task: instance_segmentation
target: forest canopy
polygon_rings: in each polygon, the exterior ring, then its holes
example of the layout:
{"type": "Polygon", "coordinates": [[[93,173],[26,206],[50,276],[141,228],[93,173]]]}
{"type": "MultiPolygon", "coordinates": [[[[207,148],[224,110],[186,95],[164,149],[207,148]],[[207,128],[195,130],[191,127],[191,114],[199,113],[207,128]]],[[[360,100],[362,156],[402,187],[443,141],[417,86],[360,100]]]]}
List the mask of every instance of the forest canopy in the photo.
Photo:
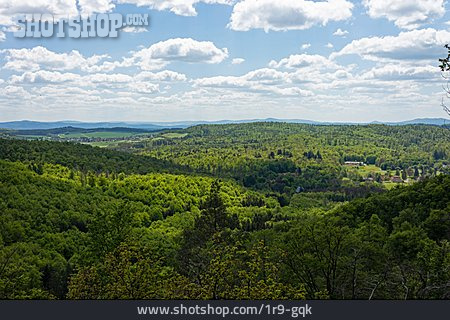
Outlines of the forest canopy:
{"type": "Polygon", "coordinates": [[[32,140],[0,139],[0,299],[380,299],[450,299],[450,223],[449,128],[433,126],[313,126],[276,123],[249,124],[193,127],[171,136],[156,136],[137,142],[127,142],[114,148],[98,148],[76,143],[32,140]]]}

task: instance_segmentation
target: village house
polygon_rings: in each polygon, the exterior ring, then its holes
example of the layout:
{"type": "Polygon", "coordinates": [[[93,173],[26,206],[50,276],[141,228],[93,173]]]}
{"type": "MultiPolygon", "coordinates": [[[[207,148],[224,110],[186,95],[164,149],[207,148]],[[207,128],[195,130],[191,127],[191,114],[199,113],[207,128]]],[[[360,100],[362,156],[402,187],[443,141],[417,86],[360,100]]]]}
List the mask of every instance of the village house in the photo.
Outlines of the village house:
{"type": "Polygon", "coordinates": [[[356,161],[346,161],[343,163],[347,166],[364,166],[365,164],[364,162],[356,161]]]}
{"type": "Polygon", "coordinates": [[[399,176],[393,176],[391,179],[392,182],[397,183],[402,183],[404,182],[402,178],[399,176]]]}

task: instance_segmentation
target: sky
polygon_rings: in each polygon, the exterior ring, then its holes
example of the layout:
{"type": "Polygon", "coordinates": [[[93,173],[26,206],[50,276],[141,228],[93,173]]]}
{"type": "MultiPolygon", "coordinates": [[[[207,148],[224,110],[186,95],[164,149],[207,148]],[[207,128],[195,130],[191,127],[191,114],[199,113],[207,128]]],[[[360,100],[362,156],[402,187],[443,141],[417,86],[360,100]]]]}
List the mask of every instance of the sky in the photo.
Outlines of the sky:
{"type": "Polygon", "coordinates": [[[445,44],[450,42],[450,4],[443,0],[272,0],[25,0],[0,0],[0,121],[28,120],[45,121],[69,120],[86,121],[132,121],[136,122],[275,118],[350,122],[397,121],[429,117],[447,117],[440,106],[445,82],[438,67],[438,59],[446,56],[445,44]],[[127,27],[121,30],[118,38],[14,38],[14,16],[30,13],[48,13],[59,17],[100,13],[149,14],[150,26],[141,28],[127,27]]]}

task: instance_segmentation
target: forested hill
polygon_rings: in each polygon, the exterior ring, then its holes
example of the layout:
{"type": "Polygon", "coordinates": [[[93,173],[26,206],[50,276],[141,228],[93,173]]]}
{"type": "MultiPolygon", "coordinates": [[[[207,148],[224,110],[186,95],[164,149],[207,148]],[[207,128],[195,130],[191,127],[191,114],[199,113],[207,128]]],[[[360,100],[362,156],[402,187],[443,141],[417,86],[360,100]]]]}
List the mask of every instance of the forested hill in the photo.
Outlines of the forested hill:
{"type": "Polygon", "coordinates": [[[348,218],[356,223],[366,220],[369,220],[372,215],[377,215],[388,229],[391,231],[395,224],[400,227],[402,222],[407,222],[415,226],[421,226],[427,230],[429,237],[435,240],[444,239],[450,240],[450,175],[441,175],[431,179],[425,180],[424,182],[411,185],[407,188],[396,188],[387,193],[377,194],[364,199],[357,199],[341,207],[337,210],[339,214],[348,218]]]}
{"type": "Polygon", "coordinates": [[[189,167],[193,170],[217,176],[235,179],[245,186],[258,190],[278,192],[284,194],[293,194],[299,188],[309,191],[339,190],[353,184],[348,181],[355,182],[358,187],[360,182],[370,180],[385,183],[393,175],[402,176],[402,180],[417,180],[421,176],[434,175],[440,171],[447,172],[450,161],[450,129],[445,127],[418,125],[396,126],[379,125],[343,126],[324,126],[300,124],[266,122],[258,123],[195,126],[178,132],[174,137],[165,134],[137,142],[123,143],[120,147],[131,152],[148,155],[160,159],[165,159],[189,167]],[[360,162],[365,164],[359,168],[351,168],[345,165],[346,161],[360,162]]]}
{"type": "Polygon", "coordinates": [[[442,175],[399,189],[357,200],[328,211],[319,208],[306,210],[292,207],[281,208],[273,199],[246,190],[230,182],[218,182],[208,178],[164,174],[104,176],[89,175],[84,181],[82,174],[58,165],[45,164],[41,175],[28,164],[0,160],[0,298],[143,299],[248,299],[355,298],[360,299],[449,298],[450,272],[450,176],[442,175]]]}
{"type": "Polygon", "coordinates": [[[125,140],[100,148],[68,142],[0,139],[0,299],[333,299],[450,299],[450,293],[450,130],[435,126],[319,126],[273,123],[253,123],[236,125],[201,126],[125,140]]]}
{"type": "Polygon", "coordinates": [[[59,164],[75,170],[79,170],[85,172],[91,171],[97,173],[129,173],[144,174],[152,172],[186,172],[189,170],[182,165],[174,164],[170,160],[156,159],[150,156],[135,155],[124,152],[93,147],[88,145],[65,142],[41,141],[30,141],[14,139],[0,139],[0,159],[12,161],[32,162],[37,166],[41,166],[45,163],[59,164]]]}

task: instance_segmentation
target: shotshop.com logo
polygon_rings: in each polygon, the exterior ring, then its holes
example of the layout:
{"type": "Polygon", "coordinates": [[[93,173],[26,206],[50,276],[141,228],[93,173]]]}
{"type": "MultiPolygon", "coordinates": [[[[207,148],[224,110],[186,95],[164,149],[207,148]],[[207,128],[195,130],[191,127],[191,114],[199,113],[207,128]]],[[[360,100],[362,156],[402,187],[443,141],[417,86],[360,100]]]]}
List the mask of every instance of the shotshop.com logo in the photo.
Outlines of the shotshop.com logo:
{"type": "Polygon", "coordinates": [[[148,14],[128,14],[124,16],[118,13],[112,13],[110,14],[93,14],[89,16],[76,16],[68,18],[55,17],[50,14],[27,14],[16,17],[16,21],[17,31],[14,32],[14,36],[20,38],[29,37],[38,38],[45,37],[43,38],[52,37],[55,33],[57,38],[63,38],[67,36],[71,38],[111,37],[112,38],[118,37],[118,31],[125,26],[140,27],[144,27],[149,25],[149,21],[148,14]]]}

